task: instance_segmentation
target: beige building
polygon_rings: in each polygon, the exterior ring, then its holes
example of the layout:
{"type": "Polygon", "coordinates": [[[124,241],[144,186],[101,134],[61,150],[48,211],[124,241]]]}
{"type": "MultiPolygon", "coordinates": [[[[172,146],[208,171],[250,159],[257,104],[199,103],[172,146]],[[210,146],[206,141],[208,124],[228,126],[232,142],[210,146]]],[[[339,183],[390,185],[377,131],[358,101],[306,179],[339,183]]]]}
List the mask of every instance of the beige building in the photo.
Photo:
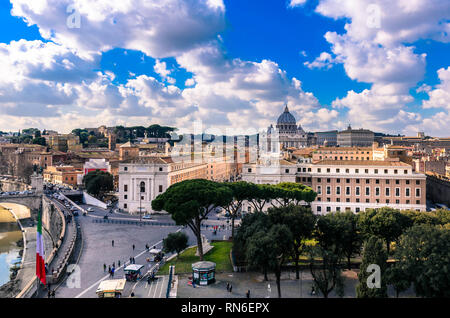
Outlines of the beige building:
{"type": "Polygon", "coordinates": [[[374,134],[372,131],[363,129],[352,129],[350,124],[347,129],[337,133],[337,145],[341,147],[368,147],[373,145],[374,139],[374,134]]]}
{"type": "Polygon", "coordinates": [[[66,152],[70,151],[74,152],[79,151],[82,149],[82,145],[80,144],[80,140],[78,136],[71,134],[59,134],[57,135],[43,135],[44,138],[46,138],[47,144],[50,148],[57,151],[66,152]]]}
{"type": "Polygon", "coordinates": [[[83,171],[76,168],[72,166],[50,166],[44,170],[43,174],[45,182],[56,184],[62,184],[66,185],[75,186],[81,184],[83,173],[83,171]]]}
{"type": "MultiPolygon", "coordinates": [[[[284,161],[280,161],[278,166],[265,166],[254,164],[244,165],[242,180],[260,184],[276,184],[282,182],[296,182],[310,186],[319,194],[311,206],[314,212],[320,214],[331,212],[349,210],[356,213],[371,208],[378,208],[386,206],[398,209],[409,209],[421,211],[426,211],[426,175],[414,172],[411,166],[401,161],[345,160],[324,160],[316,163],[309,162],[295,163],[284,161]]],[[[251,207],[246,203],[243,210],[251,212],[251,207]]]]}
{"type": "Polygon", "coordinates": [[[341,161],[356,160],[360,161],[373,159],[373,151],[372,147],[320,147],[312,153],[312,162],[318,162],[322,160],[330,160],[341,161]]]}

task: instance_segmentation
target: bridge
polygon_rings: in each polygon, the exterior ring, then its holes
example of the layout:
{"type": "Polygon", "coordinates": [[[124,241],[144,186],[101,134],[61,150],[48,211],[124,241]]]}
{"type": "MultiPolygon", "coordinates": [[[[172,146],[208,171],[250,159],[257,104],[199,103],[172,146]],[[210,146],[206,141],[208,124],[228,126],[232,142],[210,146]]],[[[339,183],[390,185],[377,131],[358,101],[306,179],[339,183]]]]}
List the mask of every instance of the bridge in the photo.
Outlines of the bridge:
{"type": "MultiPolygon", "coordinates": [[[[16,195],[0,196],[0,205],[2,205],[2,203],[12,203],[22,205],[30,209],[31,217],[37,216],[37,213],[42,203],[42,194],[31,194],[29,195],[16,195]]],[[[25,216],[21,217],[17,216],[20,218],[26,218],[25,216]]]]}

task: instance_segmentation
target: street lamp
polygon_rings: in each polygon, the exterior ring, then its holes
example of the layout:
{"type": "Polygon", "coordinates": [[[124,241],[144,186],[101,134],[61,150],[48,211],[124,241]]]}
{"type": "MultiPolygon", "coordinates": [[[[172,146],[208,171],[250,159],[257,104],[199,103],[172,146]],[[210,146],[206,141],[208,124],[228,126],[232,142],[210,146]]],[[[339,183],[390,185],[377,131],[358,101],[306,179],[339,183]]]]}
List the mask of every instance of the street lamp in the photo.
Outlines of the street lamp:
{"type": "MultiPolygon", "coordinates": [[[[140,201],[139,199],[140,205],[139,209],[140,223],[142,222],[142,210],[141,203],[142,197],[142,193],[143,192],[139,191],[139,197],[140,201]]],[[[140,188],[139,186],[139,190],[141,190],[140,188]]]]}

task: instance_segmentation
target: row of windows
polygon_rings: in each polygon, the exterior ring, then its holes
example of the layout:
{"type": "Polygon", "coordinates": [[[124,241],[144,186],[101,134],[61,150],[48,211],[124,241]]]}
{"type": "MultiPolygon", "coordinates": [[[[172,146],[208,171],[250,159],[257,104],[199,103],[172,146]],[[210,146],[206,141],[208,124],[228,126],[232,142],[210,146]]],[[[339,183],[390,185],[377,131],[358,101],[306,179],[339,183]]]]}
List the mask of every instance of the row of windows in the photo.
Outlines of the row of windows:
{"type": "MultiPolygon", "coordinates": [[[[366,174],[372,173],[375,174],[381,174],[381,169],[373,169],[373,173],[372,171],[371,173],[369,169],[362,169],[356,168],[355,170],[354,168],[354,173],[359,174],[361,169],[366,174]]],[[[350,173],[351,168],[350,170],[349,168],[343,169],[339,168],[335,168],[333,172],[334,173],[350,173]]],[[[304,167],[302,168],[297,168],[297,172],[312,172],[312,170],[309,166],[308,168],[304,167]]],[[[394,168],[393,173],[395,174],[399,174],[399,170],[394,168]]],[[[330,173],[331,173],[331,168],[326,168],[325,172],[330,173]]],[[[389,174],[389,169],[384,169],[384,174],[389,174]]],[[[403,174],[408,174],[408,169],[403,169],[403,174]]],[[[317,173],[321,173],[322,172],[322,168],[317,168],[317,173]]],[[[285,173],[290,173],[290,169],[285,168],[285,173]]],[[[253,169],[249,168],[248,167],[248,172],[251,173],[253,169]]]]}
{"type": "MultiPolygon", "coordinates": [[[[146,191],[146,187],[145,182],[142,181],[139,186],[139,189],[141,193],[145,193],[146,191]]],[[[128,192],[128,185],[126,184],[124,184],[124,192],[128,192]]],[[[159,185],[159,191],[161,194],[163,187],[162,185],[159,185]]],[[[126,196],[125,194],[125,198],[126,200],[126,196]]]]}
{"type": "MultiPolygon", "coordinates": [[[[126,167],[123,167],[124,172],[125,171],[128,171],[128,167],[124,166],[126,167]]],[[[159,167],[159,171],[163,171],[163,168],[161,167],[159,167]]]]}
{"type": "MultiPolygon", "coordinates": [[[[385,184],[390,184],[391,179],[383,179],[385,184]]],[[[412,180],[405,180],[405,184],[407,185],[412,184],[412,180]]],[[[366,184],[370,184],[372,179],[364,179],[366,184]]],[[[346,181],[344,182],[348,184],[351,183],[351,179],[347,178],[344,180],[346,181]]],[[[415,184],[418,185],[420,185],[421,184],[421,180],[415,180],[415,184]]],[[[337,181],[335,182],[337,183],[341,183],[341,179],[339,178],[337,178],[333,180],[337,181]]],[[[399,185],[400,184],[400,180],[399,179],[395,179],[395,184],[399,185]]],[[[375,180],[375,184],[380,184],[380,179],[373,179],[375,180]]],[[[326,183],[331,183],[331,178],[326,178],[326,183]]],[[[355,181],[355,183],[359,184],[361,179],[354,179],[355,181]]],[[[317,178],[317,182],[320,183],[322,182],[322,178],[317,178]]]]}
{"type": "MultiPolygon", "coordinates": [[[[335,190],[335,194],[337,195],[341,195],[341,187],[336,185],[335,190]]],[[[405,188],[405,196],[407,197],[411,196],[411,189],[409,188],[405,188]]],[[[385,196],[390,196],[391,194],[391,188],[387,187],[385,189],[385,196]]],[[[326,193],[327,195],[331,195],[332,189],[331,191],[332,186],[326,186],[326,193]]],[[[365,187],[365,194],[366,196],[370,196],[371,187],[365,187]]],[[[351,187],[345,187],[345,195],[351,195],[351,187]]],[[[420,197],[421,193],[421,189],[416,187],[415,192],[416,197],[420,197]]],[[[354,192],[357,196],[361,195],[360,191],[360,187],[355,187],[354,192]]],[[[400,188],[396,187],[395,190],[395,196],[397,197],[401,196],[400,192],[400,188]]],[[[320,186],[317,186],[317,192],[319,195],[322,194],[322,186],[318,185],[320,186]]],[[[375,191],[375,195],[378,196],[380,195],[380,188],[376,186],[375,191]]]]}
{"type": "MultiPolygon", "coordinates": [[[[319,151],[315,153],[324,154],[345,154],[345,152],[339,151],[319,151]]],[[[352,152],[347,152],[347,154],[355,154],[353,153],[360,154],[370,154],[370,152],[369,151],[365,152],[363,151],[359,152],[361,151],[355,151],[357,152],[350,151],[352,152]]]]}
{"type": "MultiPolygon", "coordinates": [[[[317,212],[322,212],[322,207],[320,206],[317,207],[317,212]]],[[[326,212],[331,212],[331,207],[329,206],[326,207],[326,212]]],[[[340,212],[341,211],[341,207],[336,207],[335,210],[336,212],[340,212]]],[[[361,211],[361,209],[360,207],[356,207],[355,210],[357,213],[361,211]]],[[[351,208],[349,207],[345,207],[345,211],[351,211],[351,208]]],[[[420,211],[418,208],[416,211],[420,211]]],[[[419,204],[421,203],[416,203],[419,204]]],[[[387,203],[389,203],[388,201],[387,203]]],[[[398,202],[397,203],[398,205],[398,202]]]]}
{"type": "MultiPolygon", "coordinates": [[[[350,170],[349,168],[343,169],[339,168],[335,168],[334,171],[336,173],[345,173],[350,173],[351,168],[350,170]]],[[[381,172],[381,170],[383,170],[384,174],[389,174],[389,169],[377,169],[373,169],[373,173],[376,174],[382,173],[381,172]]],[[[363,170],[365,174],[369,174],[369,169],[363,169],[355,168],[353,172],[357,174],[360,173],[360,169],[362,172],[363,170]]],[[[394,174],[399,174],[399,169],[395,169],[393,170],[394,174]]],[[[408,169],[403,169],[403,174],[408,174],[408,169]]],[[[326,172],[329,173],[331,173],[331,168],[326,168],[326,172]]],[[[322,168],[317,168],[317,172],[320,173],[322,172],[322,168]]]]}
{"type": "MultiPolygon", "coordinates": [[[[340,155],[339,160],[358,160],[364,161],[365,159],[364,157],[356,157],[355,159],[352,155],[350,158],[347,156],[343,157],[341,156],[340,155]]],[[[331,156],[324,156],[324,158],[321,157],[323,156],[319,156],[319,158],[320,160],[325,159],[333,159],[333,157],[331,156]]],[[[336,156],[335,155],[334,160],[338,160],[338,157],[336,156]]],[[[367,160],[370,160],[370,157],[366,157],[366,161],[367,160]]]]}

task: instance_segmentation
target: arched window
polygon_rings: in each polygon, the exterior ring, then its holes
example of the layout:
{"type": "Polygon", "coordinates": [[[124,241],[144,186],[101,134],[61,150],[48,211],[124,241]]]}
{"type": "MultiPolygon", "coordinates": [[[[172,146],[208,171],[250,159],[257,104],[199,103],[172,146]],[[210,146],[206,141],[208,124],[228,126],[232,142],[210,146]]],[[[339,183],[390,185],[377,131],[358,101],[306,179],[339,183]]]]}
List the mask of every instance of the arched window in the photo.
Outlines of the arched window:
{"type": "Polygon", "coordinates": [[[146,192],[145,186],[145,182],[142,181],[140,184],[140,191],[141,193],[146,192]]]}

